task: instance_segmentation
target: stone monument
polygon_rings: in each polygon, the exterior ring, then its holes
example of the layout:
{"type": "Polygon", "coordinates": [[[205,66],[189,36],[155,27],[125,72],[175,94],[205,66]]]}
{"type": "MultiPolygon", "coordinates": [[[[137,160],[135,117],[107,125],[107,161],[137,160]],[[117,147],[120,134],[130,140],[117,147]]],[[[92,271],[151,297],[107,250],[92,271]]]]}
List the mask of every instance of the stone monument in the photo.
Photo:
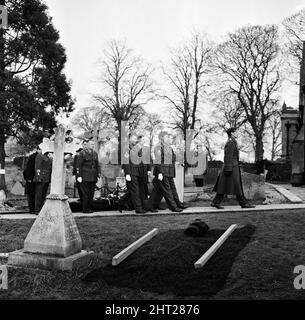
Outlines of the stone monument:
{"type": "Polygon", "coordinates": [[[76,268],[88,263],[93,256],[93,252],[82,251],[82,241],[78,229],[68,202],[68,197],[64,195],[65,177],[65,166],[64,153],[70,153],[74,154],[77,147],[72,144],[65,143],[65,128],[61,126],[56,129],[54,141],[45,141],[41,146],[43,152],[54,150],[50,195],[48,196],[46,201],[24,242],[24,248],[9,254],[8,264],[11,265],[47,269],[67,270],[71,271],[76,268]]]}
{"type": "MultiPolygon", "coordinates": [[[[292,168],[291,177],[291,183],[296,186],[301,185],[305,183],[304,164],[305,160],[304,145],[305,147],[304,138],[305,132],[304,128],[305,120],[305,114],[304,110],[305,102],[305,97],[304,93],[305,85],[305,42],[303,42],[303,48],[302,61],[300,71],[300,79],[299,100],[299,104],[298,117],[295,122],[295,126],[296,132],[294,137],[292,141],[291,154],[291,164],[292,168]]],[[[287,149],[289,152],[289,145],[287,149]]],[[[289,143],[289,141],[286,142],[289,143]]]]}

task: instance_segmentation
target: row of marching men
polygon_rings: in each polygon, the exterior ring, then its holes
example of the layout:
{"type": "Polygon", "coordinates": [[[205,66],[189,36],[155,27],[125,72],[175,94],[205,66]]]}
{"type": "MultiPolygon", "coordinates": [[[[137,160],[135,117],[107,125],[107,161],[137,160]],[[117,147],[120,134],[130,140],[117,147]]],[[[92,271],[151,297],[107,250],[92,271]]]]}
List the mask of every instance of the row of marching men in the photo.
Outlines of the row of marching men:
{"type": "MultiPolygon", "coordinates": [[[[160,204],[163,197],[166,201],[169,208],[175,212],[181,212],[186,207],[179,199],[174,181],[176,156],[171,146],[172,142],[172,135],[165,131],[159,133],[159,145],[154,149],[155,157],[161,159],[160,164],[154,164],[153,173],[153,189],[147,205],[149,194],[148,187],[149,179],[152,175],[152,168],[149,148],[144,146],[142,136],[131,135],[130,140],[128,159],[128,163],[122,165],[126,180],[128,192],[119,200],[119,210],[121,211],[126,208],[129,200],[137,213],[144,213],[148,210],[155,212],[161,209],[160,204]],[[131,160],[135,158],[132,153],[137,153],[136,156],[146,160],[145,163],[134,164],[131,160]],[[164,160],[166,154],[171,154],[171,162],[167,164],[164,160]]],[[[47,152],[43,153],[38,146],[33,154],[30,155],[23,173],[26,184],[26,191],[30,213],[35,214],[39,213],[45,201],[51,180],[53,152],[47,152]]],[[[98,155],[94,150],[94,142],[91,140],[85,140],[74,158],[73,169],[73,173],[81,202],[83,213],[92,213],[92,205],[96,183],[102,173],[98,159],[98,155]]]]}
{"type": "Polygon", "coordinates": [[[177,191],[174,179],[176,174],[175,166],[176,160],[176,156],[171,145],[173,137],[168,131],[163,131],[158,135],[159,143],[154,149],[154,155],[157,160],[153,167],[153,173],[152,169],[150,149],[143,144],[143,136],[139,136],[132,134],[130,138],[129,154],[125,155],[129,159],[127,163],[122,165],[126,180],[127,188],[128,192],[121,198],[119,205],[120,212],[125,208],[128,201],[131,201],[136,213],[146,213],[147,211],[156,212],[161,209],[160,204],[162,199],[164,198],[169,209],[174,212],[181,212],[188,207],[180,201],[177,191]],[[150,176],[153,176],[153,189],[148,200],[148,184],[150,176]],[[136,163],[132,159],[143,159],[136,163]]]}
{"type": "MultiPolygon", "coordinates": [[[[126,157],[128,160],[122,166],[123,171],[126,179],[127,191],[123,197],[119,200],[118,209],[121,211],[126,208],[133,207],[137,213],[145,213],[148,211],[156,212],[161,209],[160,204],[163,197],[166,201],[169,209],[175,212],[180,212],[187,207],[179,199],[174,181],[176,156],[171,146],[172,142],[172,135],[164,130],[159,135],[159,145],[154,149],[155,157],[161,159],[160,164],[154,164],[153,175],[154,176],[153,183],[154,187],[149,198],[149,189],[148,185],[152,172],[152,167],[150,153],[150,149],[143,144],[143,136],[138,136],[133,133],[130,137],[130,143],[126,157]],[[164,160],[165,155],[170,153],[172,162],[168,163],[164,160]],[[132,159],[143,159],[138,163],[134,163],[132,159]],[[131,206],[127,205],[131,202],[131,206]]],[[[97,181],[100,176],[101,170],[98,158],[98,154],[93,150],[94,146],[93,140],[83,144],[84,149],[80,149],[74,159],[73,174],[76,179],[76,184],[82,205],[83,213],[92,213],[92,205],[95,186],[97,181]]]]}

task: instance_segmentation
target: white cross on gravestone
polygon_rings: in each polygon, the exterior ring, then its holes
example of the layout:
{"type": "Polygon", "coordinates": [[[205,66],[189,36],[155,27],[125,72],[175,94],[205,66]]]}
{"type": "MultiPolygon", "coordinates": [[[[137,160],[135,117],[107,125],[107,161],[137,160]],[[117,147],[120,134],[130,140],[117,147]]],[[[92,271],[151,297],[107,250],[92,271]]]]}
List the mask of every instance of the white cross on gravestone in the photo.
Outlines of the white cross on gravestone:
{"type": "Polygon", "coordinates": [[[89,257],[91,260],[92,254],[82,250],[82,241],[78,229],[68,202],[68,197],[64,195],[65,167],[64,153],[74,153],[78,146],[65,143],[65,127],[59,126],[56,130],[54,142],[45,140],[43,144],[41,144],[42,152],[54,152],[51,182],[51,189],[46,201],[24,242],[24,249],[11,253],[8,262],[9,264],[50,269],[71,270],[80,264],[87,263],[89,257]]]}

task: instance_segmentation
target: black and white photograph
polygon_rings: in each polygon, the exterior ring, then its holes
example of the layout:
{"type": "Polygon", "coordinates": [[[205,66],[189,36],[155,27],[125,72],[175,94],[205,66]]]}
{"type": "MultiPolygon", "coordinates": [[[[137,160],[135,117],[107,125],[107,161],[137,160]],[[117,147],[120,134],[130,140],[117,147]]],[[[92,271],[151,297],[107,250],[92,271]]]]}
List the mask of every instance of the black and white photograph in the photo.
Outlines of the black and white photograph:
{"type": "Polygon", "coordinates": [[[203,318],[207,301],[234,300],[305,300],[305,0],[35,0],[0,0],[0,300],[101,300],[100,319],[174,316],[192,319],[203,318]]]}

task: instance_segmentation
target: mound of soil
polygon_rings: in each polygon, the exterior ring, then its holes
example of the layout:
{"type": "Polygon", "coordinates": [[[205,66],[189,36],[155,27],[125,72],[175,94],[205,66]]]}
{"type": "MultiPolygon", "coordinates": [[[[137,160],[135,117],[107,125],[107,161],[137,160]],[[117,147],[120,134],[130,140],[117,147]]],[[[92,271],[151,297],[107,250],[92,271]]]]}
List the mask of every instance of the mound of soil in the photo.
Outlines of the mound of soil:
{"type": "Polygon", "coordinates": [[[175,294],[177,296],[204,296],[209,297],[214,295],[223,288],[232,266],[239,252],[248,244],[256,228],[250,224],[235,230],[227,240],[202,269],[194,269],[194,264],[226,230],[210,230],[204,237],[198,238],[191,237],[184,235],[184,230],[172,230],[161,233],[140,248],[119,265],[115,267],[109,264],[102,268],[93,271],[82,279],[86,282],[104,281],[108,284],[122,288],[133,288],[148,292],[167,293],[175,294]]]}

